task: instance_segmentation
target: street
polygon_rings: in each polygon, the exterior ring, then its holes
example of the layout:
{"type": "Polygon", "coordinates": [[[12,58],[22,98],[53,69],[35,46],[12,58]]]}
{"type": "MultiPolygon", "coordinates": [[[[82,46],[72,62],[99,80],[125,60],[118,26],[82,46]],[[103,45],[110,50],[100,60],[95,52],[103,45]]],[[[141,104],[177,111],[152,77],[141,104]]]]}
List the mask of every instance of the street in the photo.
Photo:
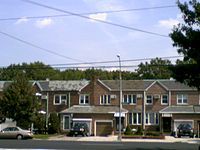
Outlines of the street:
{"type": "Polygon", "coordinates": [[[76,150],[108,150],[106,149],[113,150],[180,150],[199,150],[199,146],[198,144],[178,143],[162,143],[134,142],[88,142],[68,141],[58,141],[38,140],[0,140],[0,149],[57,149],[76,150]]]}

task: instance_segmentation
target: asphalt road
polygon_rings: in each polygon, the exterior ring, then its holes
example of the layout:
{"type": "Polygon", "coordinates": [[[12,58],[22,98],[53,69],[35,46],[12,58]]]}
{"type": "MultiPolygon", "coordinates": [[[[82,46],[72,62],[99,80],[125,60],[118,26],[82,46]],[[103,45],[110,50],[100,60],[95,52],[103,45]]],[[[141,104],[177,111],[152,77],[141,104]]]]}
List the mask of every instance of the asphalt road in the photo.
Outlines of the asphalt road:
{"type": "Polygon", "coordinates": [[[75,150],[180,150],[200,150],[198,144],[177,143],[160,143],[132,142],[92,142],[64,141],[58,141],[38,140],[0,140],[0,150],[5,149],[56,149],[75,150]]]}

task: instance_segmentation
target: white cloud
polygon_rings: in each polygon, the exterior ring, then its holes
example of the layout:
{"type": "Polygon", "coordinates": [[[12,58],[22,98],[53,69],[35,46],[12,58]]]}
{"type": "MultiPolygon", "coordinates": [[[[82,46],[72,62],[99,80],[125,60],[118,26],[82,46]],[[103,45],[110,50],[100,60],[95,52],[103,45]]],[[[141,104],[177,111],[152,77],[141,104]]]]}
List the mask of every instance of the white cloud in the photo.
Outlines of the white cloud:
{"type": "Polygon", "coordinates": [[[43,19],[37,20],[35,25],[37,26],[35,27],[42,28],[49,26],[53,24],[53,20],[50,18],[45,18],[43,19]]]}
{"type": "Polygon", "coordinates": [[[89,15],[89,18],[91,18],[91,21],[98,20],[105,21],[107,20],[107,14],[105,13],[99,13],[97,14],[93,14],[89,15]],[[94,19],[95,20],[93,20],[93,19],[94,19]]]}
{"type": "Polygon", "coordinates": [[[20,24],[28,22],[28,19],[26,17],[22,17],[16,21],[15,24],[20,24]]]}
{"type": "Polygon", "coordinates": [[[164,20],[160,20],[159,23],[160,26],[171,29],[172,28],[174,27],[172,26],[178,25],[180,23],[179,20],[170,18],[171,19],[164,20]]]}

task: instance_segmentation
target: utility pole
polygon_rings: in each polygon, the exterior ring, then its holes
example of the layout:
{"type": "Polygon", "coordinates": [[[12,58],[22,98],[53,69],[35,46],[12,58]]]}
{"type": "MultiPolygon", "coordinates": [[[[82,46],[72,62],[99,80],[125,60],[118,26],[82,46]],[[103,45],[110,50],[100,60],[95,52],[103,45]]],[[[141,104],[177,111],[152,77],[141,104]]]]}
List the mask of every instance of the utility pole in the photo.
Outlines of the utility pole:
{"type": "Polygon", "coordinates": [[[117,56],[119,60],[119,89],[120,93],[118,94],[120,94],[119,101],[119,132],[118,139],[120,142],[122,138],[121,133],[121,127],[122,129],[121,124],[121,118],[122,104],[122,83],[121,68],[121,61],[119,53],[117,56]]]}

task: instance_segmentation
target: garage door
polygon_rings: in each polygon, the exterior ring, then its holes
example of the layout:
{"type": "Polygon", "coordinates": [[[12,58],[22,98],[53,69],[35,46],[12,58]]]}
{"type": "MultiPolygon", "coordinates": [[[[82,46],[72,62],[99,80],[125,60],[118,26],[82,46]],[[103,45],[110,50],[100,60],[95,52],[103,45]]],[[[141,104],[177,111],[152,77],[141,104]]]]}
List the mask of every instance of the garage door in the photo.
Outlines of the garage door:
{"type": "Polygon", "coordinates": [[[192,120],[190,121],[191,120],[186,121],[182,120],[184,121],[175,120],[174,123],[174,131],[176,131],[178,126],[181,124],[189,124],[192,128],[193,126],[193,121],[192,120]]]}
{"type": "Polygon", "coordinates": [[[112,127],[112,123],[110,122],[97,122],[96,125],[96,135],[99,136],[105,136],[113,134],[112,133],[112,129],[113,131],[112,127]]]}

